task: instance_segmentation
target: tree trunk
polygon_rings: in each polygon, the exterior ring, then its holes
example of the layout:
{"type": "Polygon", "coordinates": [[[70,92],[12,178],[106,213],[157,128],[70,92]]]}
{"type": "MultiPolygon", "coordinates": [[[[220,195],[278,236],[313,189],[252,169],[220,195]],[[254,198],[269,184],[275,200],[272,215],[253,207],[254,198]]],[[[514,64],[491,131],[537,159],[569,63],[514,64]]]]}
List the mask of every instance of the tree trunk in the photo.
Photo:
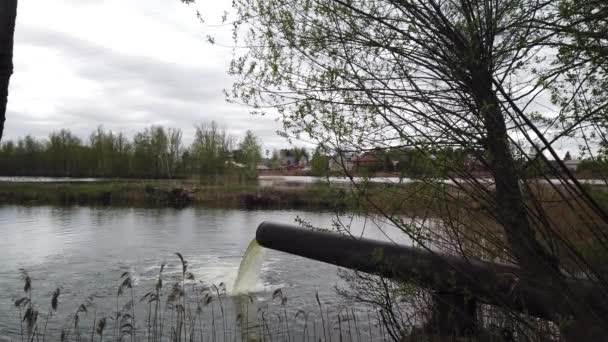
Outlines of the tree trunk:
{"type": "MultiPolygon", "coordinates": [[[[479,106],[486,130],[487,136],[485,143],[495,181],[495,190],[496,212],[503,227],[508,244],[521,269],[520,280],[523,284],[546,289],[557,298],[562,298],[564,306],[569,307],[574,314],[574,320],[567,326],[561,327],[565,338],[569,341],[578,340],[582,338],[586,340],[595,340],[606,337],[608,332],[603,326],[603,319],[591,308],[602,304],[589,302],[589,298],[575,298],[567,284],[560,270],[559,261],[537,240],[535,231],[529,219],[520,187],[520,177],[517,172],[514,159],[509,148],[509,140],[505,120],[501,110],[499,100],[492,88],[491,74],[482,66],[478,66],[472,73],[472,88],[479,106]]],[[[563,318],[556,313],[555,322],[559,322],[563,318]]]]}
{"type": "Polygon", "coordinates": [[[499,100],[493,90],[490,73],[482,71],[478,68],[473,74],[474,92],[477,96],[478,106],[481,110],[487,135],[484,146],[489,154],[489,160],[495,181],[495,187],[496,211],[505,231],[509,246],[525,275],[535,278],[546,274],[548,278],[553,278],[559,274],[559,268],[557,263],[553,258],[538,241],[528,219],[528,214],[524,204],[515,163],[510,151],[505,120],[501,111],[499,100]]]}
{"type": "Polygon", "coordinates": [[[17,7],[17,0],[1,0],[0,3],[0,141],[2,140],[8,97],[8,93],[9,81],[13,71],[13,52],[14,32],[17,7]]]}

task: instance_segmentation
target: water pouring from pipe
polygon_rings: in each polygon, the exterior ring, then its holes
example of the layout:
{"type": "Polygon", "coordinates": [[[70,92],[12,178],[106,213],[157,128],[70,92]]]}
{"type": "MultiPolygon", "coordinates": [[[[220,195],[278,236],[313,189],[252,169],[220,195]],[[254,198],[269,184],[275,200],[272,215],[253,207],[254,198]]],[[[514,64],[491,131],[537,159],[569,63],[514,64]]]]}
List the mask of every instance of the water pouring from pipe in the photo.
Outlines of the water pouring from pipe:
{"type": "Polygon", "coordinates": [[[260,279],[261,268],[264,260],[265,249],[259,245],[255,238],[250,243],[241,261],[237,277],[233,287],[233,294],[237,295],[240,294],[244,294],[255,291],[258,287],[260,279]]]}

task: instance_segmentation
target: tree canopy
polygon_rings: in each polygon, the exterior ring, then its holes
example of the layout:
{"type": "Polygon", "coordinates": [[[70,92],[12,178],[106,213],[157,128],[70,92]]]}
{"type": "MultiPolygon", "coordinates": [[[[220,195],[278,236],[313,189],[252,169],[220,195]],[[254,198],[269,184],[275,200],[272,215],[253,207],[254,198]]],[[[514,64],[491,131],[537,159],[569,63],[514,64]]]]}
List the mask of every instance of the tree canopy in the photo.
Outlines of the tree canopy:
{"type": "MultiPolygon", "coordinates": [[[[238,175],[243,172],[232,164],[234,148],[232,144],[233,138],[214,122],[197,125],[194,140],[190,146],[185,145],[182,139],[183,135],[181,129],[159,126],[150,126],[138,132],[131,138],[120,132],[114,132],[100,126],[91,133],[87,139],[81,139],[66,128],[50,133],[47,139],[38,139],[29,135],[14,141],[8,140],[0,144],[0,176],[31,176],[133,178],[199,178],[215,177],[219,175],[238,175]]],[[[249,131],[243,140],[248,147],[252,160],[259,160],[259,150],[256,158],[254,147],[248,143],[260,144],[259,140],[249,131]]]]}
{"type": "MultiPolygon", "coordinates": [[[[479,254],[490,245],[500,251],[500,259],[519,265],[521,281],[539,286],[562,299],[573,312],[574,322],[563,335],[596,338],[606,323],[594,303],[572,294],[564,276],[582,275],[604,285],[606,276],[582,251],[579,239],[561,234],[564,228],[540,197],[538,177],[545,178],[546,184],[578,219],[574,224],[608,253],[608,214],[563,164],[554,146],[568,139],[578,138],[588,153],[595,153],[605,139],[606,97],[604,88],[606,5],[597,1],[471,0],[457,2],[428,0],[354,0],[260,1],[236,0],[235,42],[245,42],[249,49],[237,49],[230,70],[238,79],[229,95],[252,106],[257,113],[271,107],[281,113],[286,133],[295,136],[305,135],[334,151],[362,152],[406,146],[430,157],[433,169],[443,169],[454,190],[449,191],[439,179],[422,175],[419,179],[434,189],[436,200],[454,204],[454,191],[472,201],[457,201],[464,211],[476,210],[471,205],[482,207],[475,221],[442,217],[445,229],[457,236],[448,242],[462,255],[479,254]],[[453,147],[466,152],[468,163],[476,163],[490,171],[491,185],[477,179],[463,163],[446,163],[432,155],[434,150],[453,147]],[[461,243],[478,245],[477,253],[458,247],[461,243]],[[536,174],[529,171],[544,165],[536,174]],[[556,110],[544,110],[553,104],[556,110]],[[577,266],[567,270],[566,264],[577,266]]],[[[406,223],[394,212],[382,212],[383,217],[426,249],[438,241],[430,241],[419,232],[431,229],[426,219],[406,223]]],[[[405,206],[411,197],[394,188],[393,201],[405,206]]]]}
{"type": "Polygon", "coordinates": [[[255,172],[257,164],[261,161],[262,157],[261,152],[261,146],[257,138],[252,131],[248,130],[238,146],[238,156],[235,160],[246,165],[249,171],[255,172]]]}

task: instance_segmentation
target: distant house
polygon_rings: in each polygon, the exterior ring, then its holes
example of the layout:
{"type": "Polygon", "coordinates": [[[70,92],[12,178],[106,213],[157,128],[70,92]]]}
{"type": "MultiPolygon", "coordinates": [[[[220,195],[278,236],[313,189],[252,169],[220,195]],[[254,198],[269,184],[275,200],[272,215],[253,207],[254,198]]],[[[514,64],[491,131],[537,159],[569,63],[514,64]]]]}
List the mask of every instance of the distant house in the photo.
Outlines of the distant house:
{"type": "Polygon", "coordinates": [[[335,172],[343,172],[341,171],[351,172],[353,169],[353,162],[352,162],[354,155],[353,153],[346,152],[343,152],[332,155],[334,156],[329,157],[329,170],[335,172]]]}
{"type": "Polygon", "coordinates": [[[581,162],[581,160],[577,159],[572,159],[568,160],[564,160],[563,162],[567,169],[571,171],[572,172],[576,172],[581,162]]]}
{"type": "MultiPolygon", "coordinates": [[[[569,160],[564,160],[562,161],[568,170],[572,172],[576,172],[581,164],[582,160],[576,159],[567,159],[569,160]]],[[[549,162],[555,169],[560,170],[560,166],[557,160],[550,160],[549,162]]]]}
{"type": "Polygon", "coordinates": [[[366,152],[362,154],[353,158],[352,163],[355,171],[370,170],[379,170],[383,168],[384,164],[384,157],[375,152],[366,152]]]}

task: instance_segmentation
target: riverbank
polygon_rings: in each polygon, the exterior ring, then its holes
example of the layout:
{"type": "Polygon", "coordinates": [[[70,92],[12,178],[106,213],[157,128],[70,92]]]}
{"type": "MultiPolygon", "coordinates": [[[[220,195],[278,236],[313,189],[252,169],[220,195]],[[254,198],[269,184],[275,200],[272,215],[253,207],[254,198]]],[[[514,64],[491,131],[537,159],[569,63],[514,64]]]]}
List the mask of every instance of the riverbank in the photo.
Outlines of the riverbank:
{"type": "Polygon", "coordinates": [[[303,209],[334,209],[344,206],[343,194],[344,190],[331,188],[326,185],[316,184],[303,187],[265,187],[255,184],[201,185],[185,182],[136,181],[103,181],[99,182],[80,182],[28,183],[0,182],[0,203],[27,205],[87,205],[153,207],[182,207],[196,205],[211,207],[242,208],[303,209]]]}
{"type": "Polygon", "coordinates": [[[375,212],[382,211],[388,214],[401,214],[414,215],[427,214],[441,209],[432,188],[422,183],[395,184],[371,183],[365,185],[365,190],[356,190],[343,184],[311,183],[294,185],[287,183],[269,185],[263,182],[252,184],[230,184],[206,185],[190,181],[148,181],[117,180],[113,181],[75,182],[0,182],[0,204],[11,204],[31,206],[37,205],[78,206],[154,207],[171,207],[180,208],[194,206],[213,208],[265,209],[346,212],[375,212]]]}
{"type": "MultiPolygon", "coordinates": [[[[291,184],[289,179],[269,183],[269,178],[255,183],[245,184],[230,183],[226,184],[205,185],[194,181],[176,180],[169,181],[155,180],[101,180],[82,182],[63,181],[53,182],[0,182],[0,204],[37,205],[64,205],[142,207],[174,207],[201,206],[213,208],[276,209],[289,209],[364,212],[382,212],[386,214],[430,215],[435,216],[444,211],[447,205],[458,207],[464,203],[467,210],[478,210],[480,206],[472,197],[448,184],[429,184],[413,182],[402,184],[375,182],[370,182],[355,189],[340,182],[325,183],[317,182],[310,182],[291,184]]],[[[592,196],[603,206],[608,206],[608,191],[603,187],[587,185],[592,196]]],[[[557,200],[551,191],[537,191],[541,197],[551,202],[557,200]]]]}

